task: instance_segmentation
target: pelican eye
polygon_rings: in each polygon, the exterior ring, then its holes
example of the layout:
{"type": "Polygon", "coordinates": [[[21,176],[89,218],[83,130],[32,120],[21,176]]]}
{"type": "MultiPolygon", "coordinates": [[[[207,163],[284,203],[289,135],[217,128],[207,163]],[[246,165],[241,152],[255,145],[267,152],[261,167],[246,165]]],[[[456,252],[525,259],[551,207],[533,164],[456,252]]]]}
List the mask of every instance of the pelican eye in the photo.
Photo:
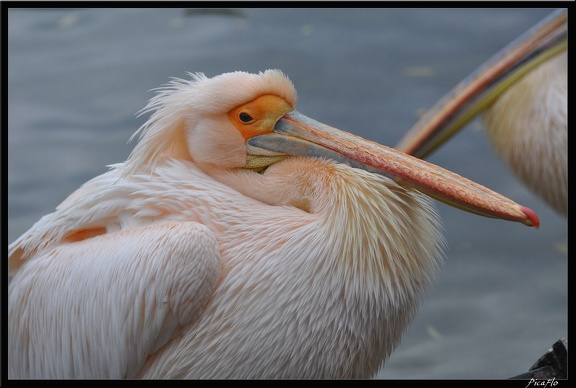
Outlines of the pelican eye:
{"type": "Polygon", "coordinates": [[[248,114],[249,113],[242,112],[239,114],[239,118],[242,123],[250,123],[252,120],[253,122],[253,117],[248,114]]]}

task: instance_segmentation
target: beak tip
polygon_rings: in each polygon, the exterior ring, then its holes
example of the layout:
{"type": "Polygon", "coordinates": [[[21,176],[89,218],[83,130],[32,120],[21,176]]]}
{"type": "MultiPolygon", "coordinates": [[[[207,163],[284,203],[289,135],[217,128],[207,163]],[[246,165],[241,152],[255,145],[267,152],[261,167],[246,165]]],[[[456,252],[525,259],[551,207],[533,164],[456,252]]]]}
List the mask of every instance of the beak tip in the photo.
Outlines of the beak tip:
{"type": "Polygon", "coordinates": [[[522,206],[521,207],[521,211],[525,214],[527,218],[525,222],[525,224],[529,226],[533,226],[537,229],[539,228],[540,224],[539,218],[536,212],[529,208],[522,206]]]}

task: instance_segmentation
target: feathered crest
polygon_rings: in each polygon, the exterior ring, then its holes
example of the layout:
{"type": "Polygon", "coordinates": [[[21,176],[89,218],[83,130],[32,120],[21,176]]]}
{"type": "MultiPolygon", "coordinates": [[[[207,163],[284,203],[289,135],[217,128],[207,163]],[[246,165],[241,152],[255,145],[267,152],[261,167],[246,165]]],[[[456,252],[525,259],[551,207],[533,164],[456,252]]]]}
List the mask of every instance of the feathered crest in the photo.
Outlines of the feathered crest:
{"type": "Polygon", "coordinates": [[[157,162],[166,157],[172,157],[193,160],[188,151],[186,127],[191,125],[203,116],[220,115],[241,104],[252,100],[263,94],[271,94],[279,96],[294,106],[297,97],[295,88],[290,80],[279,70],[267,70],[258,74],[253,74],[240,71],[222,74],[209,79],[202,73],[188,73],[190,80],[173,78],[168,84],[153,90],[157,93],[142,110],[138,112],[138,116],[153,112],[150,118],[131,136],[130,141],[138,137],[139,141],[130,155],[124,166],[123,177],[139,171],[151,173],[157,162]]]}

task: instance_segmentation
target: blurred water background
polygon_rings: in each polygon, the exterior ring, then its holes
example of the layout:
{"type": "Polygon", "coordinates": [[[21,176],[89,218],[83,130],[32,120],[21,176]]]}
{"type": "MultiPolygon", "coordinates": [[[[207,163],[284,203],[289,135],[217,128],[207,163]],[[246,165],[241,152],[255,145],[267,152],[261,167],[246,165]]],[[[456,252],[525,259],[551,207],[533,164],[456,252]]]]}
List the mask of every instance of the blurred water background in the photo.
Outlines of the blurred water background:
{"type": "MultiPolygon", "coordinates": [[[[133,145],[126,140],[147,118],[134,115],[153,96],[152,89],[168,82],[171,77],[187,77],[186,72],[203,72],[209,76],[236,70],[256,72],[271,68],[281,69],[292,79],[299,93],[298,109],[305,115],[392,147],[427,108],[487,58],[550,13],[552,9],[280,9],[90,9],[70,8],[66,9],[9,9],[8,14],[8,243],[13,241],[87,180],[108,170],[106,165],[125,160],[133,145]]],[[[448,243],[446,262],[434,288],[426,295],[414,321],[377,379],[506,378],[525,372],[557,339],[567,336],[567,220],[553,212],[513,177],[492,151],[477,120],[428,160],[495,190],[538,212],[542,223],[539,231],[514,223],[479,217],[438,204],[448,243]]]]}

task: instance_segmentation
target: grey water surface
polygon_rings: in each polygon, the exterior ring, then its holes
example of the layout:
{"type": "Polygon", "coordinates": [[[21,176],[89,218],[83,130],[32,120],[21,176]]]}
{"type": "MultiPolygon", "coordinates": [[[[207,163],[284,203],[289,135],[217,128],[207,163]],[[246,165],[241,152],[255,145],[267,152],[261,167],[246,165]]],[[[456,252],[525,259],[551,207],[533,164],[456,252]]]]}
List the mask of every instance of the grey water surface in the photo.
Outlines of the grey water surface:
{"type": "MultiPolygon", "coordinates": [[[[203,72],[209,76],[236,70],[256,72],[271,68],[281,69],[292,79],[299,93],[298,110],[312,118],[392,147],[425,109],[499,49],[550,13],[552,9],[280,9],[68,9],[9,9],[8,14],[8,242],[12,242],[87,180],[108,170],[107,165],[125,160],[133,146],[126,140],[147,118],[135,115],[153,95],[152,89],[167,83],[171,77],[187,78],[187,72],[203,72]]],[[[567,336],[567,219],[556,214],[518,182],[491,150],[479,121],[474,122],[428,160],[480,183],[538,212],[541,222],[540,230],[509,222],[479,217],[438,204],[448,245],[445,264],[399,346],[376,377],[380,379],[507,378],[523,373],[558,339],[567,336]]]]}

